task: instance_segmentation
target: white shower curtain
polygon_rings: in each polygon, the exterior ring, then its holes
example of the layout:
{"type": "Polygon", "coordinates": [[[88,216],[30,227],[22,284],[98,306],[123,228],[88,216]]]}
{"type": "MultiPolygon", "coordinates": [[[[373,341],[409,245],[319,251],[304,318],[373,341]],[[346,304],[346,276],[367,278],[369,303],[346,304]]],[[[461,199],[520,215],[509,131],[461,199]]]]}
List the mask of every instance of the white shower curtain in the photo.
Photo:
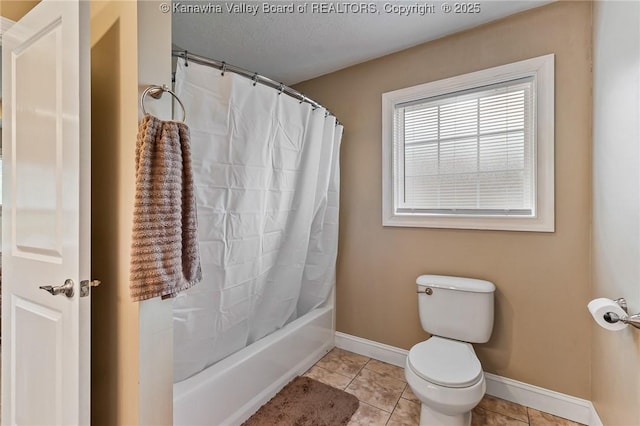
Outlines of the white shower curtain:
{"type": "Polygon", "coordinates": [[[180,381],[265,336],[327,301],[335,282],[335,268],[338,232],[339,171],[339,148],[343,129],[332,116],[325,117],[325,109],[317,109],[261,84],[254,85],[251,80],[229,72],[223,75],[219,70],[190,62],[187,67],[180,58],[177,67],[175,92],[184,104],[190,129],[198,221],[198,231],[203,281],[174,299],[174,381],[180,381]]]}

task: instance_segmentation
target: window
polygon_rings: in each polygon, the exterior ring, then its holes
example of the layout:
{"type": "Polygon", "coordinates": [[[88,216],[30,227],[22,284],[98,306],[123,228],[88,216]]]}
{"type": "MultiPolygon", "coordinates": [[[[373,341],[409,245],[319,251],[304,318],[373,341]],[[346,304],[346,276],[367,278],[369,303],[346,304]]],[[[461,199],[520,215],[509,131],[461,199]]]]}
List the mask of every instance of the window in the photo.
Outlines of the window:
{"type": "Polygon", "coordinates": [[[383,94],[383,225],[425,227],[554,232],[554,87],[553,82],[554,56],[548,55],[532,59],[383,94]]]}

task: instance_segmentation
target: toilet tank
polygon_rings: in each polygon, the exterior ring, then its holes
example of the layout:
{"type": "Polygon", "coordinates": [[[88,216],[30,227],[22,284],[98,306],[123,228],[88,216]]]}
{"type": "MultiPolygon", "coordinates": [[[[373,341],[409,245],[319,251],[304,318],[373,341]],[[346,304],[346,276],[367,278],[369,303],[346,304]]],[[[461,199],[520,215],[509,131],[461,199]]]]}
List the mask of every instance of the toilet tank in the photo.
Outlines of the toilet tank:
{"type": "Polygon", "coordinates": [[[419,314],[423,329],[433,335],[473,343],[484,343],[488,341],[492,333],[494,318],[494,299],[495,285],[489,281],[467,278],[436,275],[422,275],[417,278],[419,314]]]}

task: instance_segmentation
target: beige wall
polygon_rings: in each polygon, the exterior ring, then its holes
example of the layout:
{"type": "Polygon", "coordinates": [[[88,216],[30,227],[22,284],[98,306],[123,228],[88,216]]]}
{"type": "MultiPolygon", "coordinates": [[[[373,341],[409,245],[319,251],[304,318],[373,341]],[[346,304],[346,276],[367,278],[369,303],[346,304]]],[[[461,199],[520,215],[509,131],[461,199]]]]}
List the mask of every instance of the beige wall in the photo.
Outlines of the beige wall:
{"type": "MultiPolygon", "coordinates": [[[[631,314],[640,312],[640,96],[640,2],[598,2],[594,9],[594,110],[593,157],[593,297],[626,297],[631,314]]],[[[594,324],[592,342],[592,400],[604,424],[610,426],[640,425],[640,331],[630,328],[617,332],[607,332],[594,324]]]]}
{"type": "Polygon", "coordinates": [[[137,10],[135,1],[95,1],[91,3],[92,89],[92,275],[102,281],[102,285],[94,290],[92,296],[92,425],[138,425],[138,304],[131,302],[128,292],[128,260],[132,215],[134,167],[133,160],[137,128],[137,100],[138,86],[137,63],[137,10]]]}
{"type": "Polygon", "coordinates": [[[407,349],[428,336],[419,325],[415,284],[416,276],[426,273],[467,276],[491,280],[497,285],[495,327],[490,343],[475,346],[486,371],[583,398],[590,398],[590,345],[591,321],[585,308],[590,296],[590,245],[591,43],[591,3],[559,2],[444,38],[299,84],[297,88],[331,109],[345,125],[341,163],[341,206],[337,285],[337,327],[339,331],[407,349]],[[556,233],[540,233],[381,227],[381,95],[385,92],[550,53],[556,54],[556,233]]]}
{"type": "MultiPolygon", "coordinates": [[[[92,425],[170,425],[172,421],[172,331],[171,302],[157,300],[133,303],[129,295],[129,266],[135,178],[135,149],[138,124],[139,95],[150,84],[171,84],[171,16],[160,12],[157,1],[114,1],[93,1],[91,5],[92,71],[92,274],[104,283],[93,292],[92,303],[92,425]]],[[[160,116],[171,107],[168,101],[156,103],[154,111],[160,116]]]]}
{"type": "Polygon", "coordinates": [[[0,16],[2,16],[13,21],[17,21],[35,6],[39,3],[39,0],[0,0],[0,16]]]}

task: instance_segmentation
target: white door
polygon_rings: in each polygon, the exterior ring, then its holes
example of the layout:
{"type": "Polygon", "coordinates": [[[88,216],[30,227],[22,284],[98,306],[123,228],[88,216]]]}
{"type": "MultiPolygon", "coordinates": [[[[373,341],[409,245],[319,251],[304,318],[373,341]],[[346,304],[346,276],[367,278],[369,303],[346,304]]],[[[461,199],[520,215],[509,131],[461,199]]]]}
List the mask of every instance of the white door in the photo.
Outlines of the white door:
{"type": "MultiPolygon", "coordinates": [[[[61,1],[44,0],[3,35],[3,168],[2,247],[2,425],[88,425],[90,420],[90,297],[81,297],[80,281],[90,279],[90,195],[89,2],[73,0],[61,1]],[[73,293],[53,295],[40,286],[61,286],[66,282],[73,283],[73,293]]],[[[61,289],[47,288],[54,293],[61,289]]]]}

